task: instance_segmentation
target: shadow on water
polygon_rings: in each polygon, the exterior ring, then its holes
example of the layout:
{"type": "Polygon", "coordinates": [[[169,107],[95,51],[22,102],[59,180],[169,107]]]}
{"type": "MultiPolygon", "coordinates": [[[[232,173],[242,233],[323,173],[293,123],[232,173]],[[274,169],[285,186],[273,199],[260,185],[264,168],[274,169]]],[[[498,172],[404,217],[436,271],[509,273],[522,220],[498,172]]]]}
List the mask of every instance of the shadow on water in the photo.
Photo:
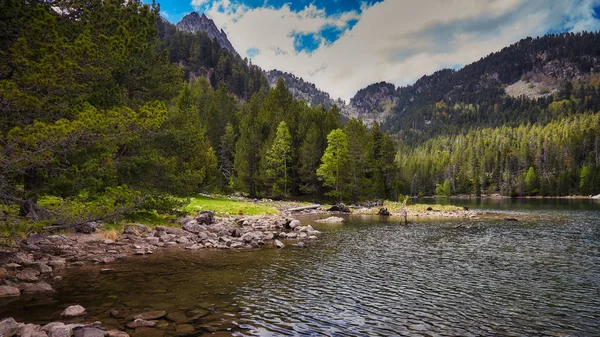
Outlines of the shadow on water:
{"type": "MultiPolygon", "coordinates": [[[[371,336],[416,335],[460,336],[503,335],[593,336],[600,331],[600,214],[596,204],[579,206],[573,203],[564,205],[528,204],[529,200],[519,206],[501,204],[482,208],[531,214],[549,214],[561,220],[530,220],[522,222],[466,220],[438,220],[405,226],[376,217],[351,217],[342,225],[313,224],[323,233],[315,245],[305,249],[288,246],[281,250],[170,252],[149,257],[133,258],[124,263],[108,266],[115,271],[101,272],[102,267],[92,266],[67,270],[54,298],[43,301],[17,301],[6,306],[0,314],[21,320],[43,322],[58,319],[61,310],[68,305],[78,303],[87,308],[90,313],[86,320],[99,320],[109,326],[122,328],[127,320],[110,318],[109,309],[117,309],[129,317],[142,311],[165,310],[170,314],[152,334],[158,336],[181,335],[180,326],[189,325],[196,334],[213,331],[240,336],[312,336],[371,336]]],[[[141,332],[129,330],[134,336],[141,332]]]]}

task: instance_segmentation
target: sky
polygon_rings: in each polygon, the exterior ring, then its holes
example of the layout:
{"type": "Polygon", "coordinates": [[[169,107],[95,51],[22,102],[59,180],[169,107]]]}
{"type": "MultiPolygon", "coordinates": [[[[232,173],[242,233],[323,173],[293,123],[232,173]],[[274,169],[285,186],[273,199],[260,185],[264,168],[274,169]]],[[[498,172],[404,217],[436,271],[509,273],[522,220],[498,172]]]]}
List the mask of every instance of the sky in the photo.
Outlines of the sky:
{"type": "Polygon", "coordinates": [[[161,6],[161,15],[174,24],[191,11],[203,12],[225,31],[231,43],[242,57],[247,57],[265,70],[275,69],[290,72],[312,83],[335,98],[349,99],[360,89],[370,84],[385,81],[400,86],[412,84],[419,78],[444,68],[457,69],[529,36],[536,37],[550,33],[600,30],[600,0],[365,0],[179,0],[158,0],[161,6]]]}

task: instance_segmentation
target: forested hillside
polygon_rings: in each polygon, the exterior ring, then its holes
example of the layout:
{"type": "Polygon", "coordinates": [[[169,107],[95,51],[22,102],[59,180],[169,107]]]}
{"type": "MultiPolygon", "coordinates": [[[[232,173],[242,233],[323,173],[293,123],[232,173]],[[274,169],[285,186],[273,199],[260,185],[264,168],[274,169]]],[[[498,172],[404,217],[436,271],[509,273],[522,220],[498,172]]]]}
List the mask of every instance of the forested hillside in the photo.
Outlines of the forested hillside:
{"type": "Polygon", "coordinates": [[[513,196],[541,195],[556,196],[579,194],[587,195],[600,193],[600,177],[598,157],[600,128],[597,123],[597,115],[600,110],[600,83],[598,75],[600,55],[600,34],[595,33],[551,35],[536,39],[528,38],[457,71],[443,70],[422,78],[413,85],[398,89],[399,100],[392,117],[386,121],[385,127],[394,133],[401,145],[399,155],[403,180],[412,195],[496,193],[513,196]],[[536,98],[526,96],[512,97],[505,92],[506,85],[521,81],[532,87],[546,84],[555,86],[536,98]]]}

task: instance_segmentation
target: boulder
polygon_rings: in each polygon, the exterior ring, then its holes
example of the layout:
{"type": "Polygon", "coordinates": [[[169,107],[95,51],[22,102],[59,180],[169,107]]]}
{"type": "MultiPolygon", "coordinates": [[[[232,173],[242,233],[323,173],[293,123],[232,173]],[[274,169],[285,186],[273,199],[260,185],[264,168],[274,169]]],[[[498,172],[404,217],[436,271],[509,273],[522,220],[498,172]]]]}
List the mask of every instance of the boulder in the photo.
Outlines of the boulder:
{"type": "Polygon", "coordinates": [[[86,314],[85,308],[80,305],[74,305],[67,307],[61,314],[61,316],[67,318],[81,316],[86,314]]]}
{"type": "Polygon", "coordinates": [[[73,328],[69,326],[63,324],[61,325],[57,325],[52,327],[48,329],[48,337],[71,337],[73,328]]]}
{"type": "Polygon", "coordinates": [[[44,263],[39,263],[38,266],[39,271],[43,274],[52,273],[53,269],[51,267],[44,263]]]}
{"type": "Polygon", "coordinates": [[[292,220],[289,224],[288,226],[293,230],[296,228],[301,226],[301,222],[298,220],[292,220]]]}
{"type": "Polygon", "coordinates": [[[17,279],[28,282],[34,282],[40,280],[37,276],[41,273],[39,271],[31,269],[26,269],[21,271],[16,274],[17,279]]]}
{"type": "Polygon", "coordinates": [[[379,209],[378,214],[378,215],[383,216],[390,216],[390,212],[385,207],[384,209],[383,207],[379,209]]]}
{"type": "Polygon", "coordinates": [[[55,291],[50,284],[47,283],[43,281],[39,281],[41,282],[33,283],[19,283],[15,285],[25,293],[33,294],[34,293],[54,293],[55,291]]]}
{"type": "Polygon", "coordinates": [[[336,217],[332,216],[325,219],[316,220],[315,222],[322,223],[343,223],[344,221],[344,219],[340,217],[336,217]]]}
{"type": "Polygon", "coordinates": [[[2,267],[0,267],[0,279],[3,279],[9,276],[9,273],[6,268],[2,267]]]}
{"type": "Polygon", "coordinates": [[[92,327],[83,327],[85,328],[76,329],[74,332],[74,337],[103,337],[106,335],[106,331],[98,328],[92,327]]]}
{"type": "Polygon", "coordinates": [[[204,228],[198,224],[198,222],[194,220],[191,221],[187,223],[182,226],[182,229],[192,233],[194,233],[196,234],[201,232],[204,231],[204,228]]]}
{"type": "Polygon", "coordinates": [[[329,212],[336,212],[351,213],[350,209],[345,205],[340,203],[341,204],[337,204],[328,209],[329,212]]]}
{"type": "Polygon", "coordinates": [[[278,248],[283,248],[286,246],[279,240],[275,240],[274,243],[277,249],[278,248]]]}
{"type": "Polygon", "coordinates": [[[0,286],[0,298],[2,297],[6,297],[19,296],[20,294],[20,289],[10,286],[0,286]]]}
{"type": "Polygon", "coordinates": [[[159,311],[154,311],[141,313],[137,315],[134,316],[134,320],[136,319],[149,320],[153,320],[161,318],[167,315],[166,311],[161,310],[159,311]]]}
{"type": "Polygon", "coordinates": [[[21,337],[42,337],[47,336],[46,332],[42,331],[40,325],[32,324],[27,324],[22,326],[21,326],[18,331],[17,335],[21,337]]]}
{"type": "Polygon", "coordinates": [[[133,322],[127,323],[127,327],[128,327],[133,329],[141,327],[153,327],[158,323],[155,321],[150,321],[142,319],[135,319],[133,322]]]}
{"type": "Polygon", "coordinates": [[[0,321],[0,336],[5,337],[11,337],[16,334],[19,329],[19,324],[11,317],[12,318],[7,318],[0,321]]]}
{"type": "Polygon", "coordinates": [[[195,220],[200,224],[208,225],[213,223],[214,221],[214,212],[212,211],[202,211],[196,216],[195,220]]]}

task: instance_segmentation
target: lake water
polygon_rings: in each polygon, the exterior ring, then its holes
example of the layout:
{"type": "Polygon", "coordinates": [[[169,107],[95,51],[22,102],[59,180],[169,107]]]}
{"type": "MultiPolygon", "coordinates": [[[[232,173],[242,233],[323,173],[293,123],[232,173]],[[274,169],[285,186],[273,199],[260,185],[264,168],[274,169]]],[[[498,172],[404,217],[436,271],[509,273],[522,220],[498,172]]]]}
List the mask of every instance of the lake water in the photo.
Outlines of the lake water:
{"type": "Polygon", "coordinates": [[[480,202],[469,200],[449,200],[454,204],[517,215],[520,222],[469,220],[433,220],[402,226],[395,220],[376,217],[349,217],[345,225],[317,225],[323,232],[316,244],[308,248],[287,247],[281,250],[168,252],[148,257],[135,257],[114,266],[115,272],[101,274],[99,266],[87,266],[67,270],[54,298],[13,302],[1,309],[0,316],[42,323],[59,319],[61,310],[72,304],[82,304],[90,313],[85,320],[101,320],[105,326],[123,327],[125,320],[110,318],[108,309],[117,309],[127,316],[150,310],[167,310],[170,320],[160,321],[161,328],[128,330],[134,336],[165,336],[183,335],[182,324],[200,334],[212,330],[223,336],[574,336],[600,336],[600,204],[585,200],[487,200],[480,202]]]}

